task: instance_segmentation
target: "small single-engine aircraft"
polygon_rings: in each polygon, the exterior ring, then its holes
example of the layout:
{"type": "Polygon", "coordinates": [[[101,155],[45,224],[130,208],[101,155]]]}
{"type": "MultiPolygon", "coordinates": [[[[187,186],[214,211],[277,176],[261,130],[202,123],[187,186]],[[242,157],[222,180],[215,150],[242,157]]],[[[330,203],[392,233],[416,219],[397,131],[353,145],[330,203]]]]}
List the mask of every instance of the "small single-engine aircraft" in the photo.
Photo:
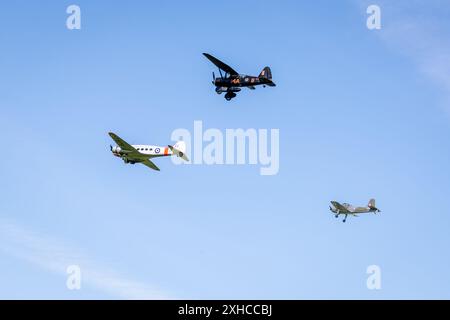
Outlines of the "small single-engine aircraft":
{"type": "Polygon", "coordinates": [[[376,214],[377,212],[381,212],[375,205],[375,199],[371,199],[366,207],[354,207],[351,205],[347,203],[340,204],[339,202],[335,201],[331,201],[331,203],[330,210],[334,213],[336,218],[340,215],[345,215],[343,222],[346,222],[347,216],[350,215],[357,217],[359,213],[368,213],[372,212],[376,214]]]}
{"type": "Polygon", "coordinates": [[[207,53],[203,53],[205,57],[209,59],[213,64],[217,66],[219,70],[220,76],[216,78],[213,71],[213,79],[212,83],[216,86],[216,93],[220,94],[226,91],[225,98],[228,101],[235,97],[237,92],[241,91],[241,87],[246,87],[254,91],[256,85],[263,85],[264,88],[267,85],[272,87],[276,86],[274,82],[272,82],[272,76],[271,71],[269,67],[265,67],[261,72],[258,77],[239,74],[233,69],[229,66],[216,58],[207,53]],[[224,74],[221,74],[223,70],[224,74]]]}
{"type": "Polygon", "coordinates": [[[149,145],[130,145],[114,133],[109,132],[110,137],[115,141],[118,146],[114,146],[110,145],[111,152],[116,156],[122,159],[126,164],[131,163],[129,164],[141,163],[150,168],[159,171],[161,170],[151,161],[149,159],[157,157],[176,155],[186,161],[190,161],[185,154],[186,146],[184,141],[179,141],[173,146],[162,147],[149,145]]]}

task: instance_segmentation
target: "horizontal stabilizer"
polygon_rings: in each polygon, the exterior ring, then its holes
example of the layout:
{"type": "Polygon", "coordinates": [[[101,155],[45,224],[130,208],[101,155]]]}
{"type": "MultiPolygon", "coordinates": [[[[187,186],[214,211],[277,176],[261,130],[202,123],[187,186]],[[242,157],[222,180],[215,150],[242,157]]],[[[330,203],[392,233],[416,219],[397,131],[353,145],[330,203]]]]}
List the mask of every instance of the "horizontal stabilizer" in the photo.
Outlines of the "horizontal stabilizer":
{"type": "Polygon", "coordinates": [[[168,147],[169,147],[173,154],[174,154],[186,161],[190,161],[189,160],[185,153],[186,151],[186,145],[184,141],[179,141],[173,146],[169,145],[168,147]]]}

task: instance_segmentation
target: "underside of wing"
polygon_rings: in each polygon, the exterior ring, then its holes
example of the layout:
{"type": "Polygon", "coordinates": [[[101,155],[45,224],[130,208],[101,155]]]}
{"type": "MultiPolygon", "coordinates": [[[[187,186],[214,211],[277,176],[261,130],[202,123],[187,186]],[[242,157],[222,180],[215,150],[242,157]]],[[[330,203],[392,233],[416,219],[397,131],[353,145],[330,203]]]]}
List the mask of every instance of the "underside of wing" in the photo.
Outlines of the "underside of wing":
{"type": "Polygon", "coordinates": [[[147,160],[142,161],[141,163],[150,168],[157,171],[160,171],[160,169],[151,161],[147,159],[147,160]]]}
{"type": "Polygon", "coordinates": [[[233,69],[229,66],[211,55],[207,53],[203,53],[203,55],[207,58],[220,69],[230,74],[231,75],[238,75],[238,73],[233,69]]]}
{"type": "Polygon", "coordinates": [[[338,202],[336,201],[331,201],[331,202],[335,208],[341,212],[347,212],[349,211],[348,208],[347,208],[338,202]]]}
{"type": "Polygon", "coordinates": [[[119,147],[124,151],[127,151],[135,153],[139,153],[137,150],[125,141],[115,134],[111,132],[109,132],[110,137],[114,140],[119,147]]]}

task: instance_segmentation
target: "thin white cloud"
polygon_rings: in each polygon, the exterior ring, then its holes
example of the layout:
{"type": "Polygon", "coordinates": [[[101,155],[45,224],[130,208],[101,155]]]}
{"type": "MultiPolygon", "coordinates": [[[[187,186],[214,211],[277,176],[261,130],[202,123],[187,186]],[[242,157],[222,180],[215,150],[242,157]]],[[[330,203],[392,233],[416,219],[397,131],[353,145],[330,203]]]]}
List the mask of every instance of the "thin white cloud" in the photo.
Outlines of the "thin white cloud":
{"type": "Polygon", "coordinates": [[[435,84],[443,94],[443,101],[446,112],[450,112],[450,32],[448,18],[448,1],[436,0],[403,0],[391,1],[381,0],[369,1],[365,0],[357,2],[361,6],[361,10],[371,4],[376,4],[380,6],[382,19],[382,29],[378,31],[367,31],[373,32],[381,38],[389,47],[398,52],[414,63],[420,73],[435,84]]]}
{"type": "MultiPolygon", "coordinates": [[[[104,266],[99,265],[78,250],[62,243],[60,240],[51,238],[21,227],[14,223],[8,221],[0,220],[0,251],[25,261],[31,264],[62,276],[67,277],[66,271],[68,266],[73,265],[79,265],[81,269],[82,288],[85,285],[99,290],[111,296],[123,299],[169,299],[168,295],[145,284],[125,278],[114,271],[104,266]]],[[[65,287],[65,280],[62,280],[61,285],[65,287]]]]}

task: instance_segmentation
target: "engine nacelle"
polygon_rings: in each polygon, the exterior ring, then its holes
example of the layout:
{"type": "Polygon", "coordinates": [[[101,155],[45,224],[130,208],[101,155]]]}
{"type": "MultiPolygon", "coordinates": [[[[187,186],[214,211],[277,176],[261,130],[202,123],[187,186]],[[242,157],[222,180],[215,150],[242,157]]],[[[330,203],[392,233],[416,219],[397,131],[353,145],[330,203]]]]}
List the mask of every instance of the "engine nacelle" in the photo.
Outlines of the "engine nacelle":
{"type": "Polygon", "coordinates": [[[118,146],[114,146],[111,150],[112,152],[116,154],[120,154],[121,152],[121,148],[118,146]]]}

